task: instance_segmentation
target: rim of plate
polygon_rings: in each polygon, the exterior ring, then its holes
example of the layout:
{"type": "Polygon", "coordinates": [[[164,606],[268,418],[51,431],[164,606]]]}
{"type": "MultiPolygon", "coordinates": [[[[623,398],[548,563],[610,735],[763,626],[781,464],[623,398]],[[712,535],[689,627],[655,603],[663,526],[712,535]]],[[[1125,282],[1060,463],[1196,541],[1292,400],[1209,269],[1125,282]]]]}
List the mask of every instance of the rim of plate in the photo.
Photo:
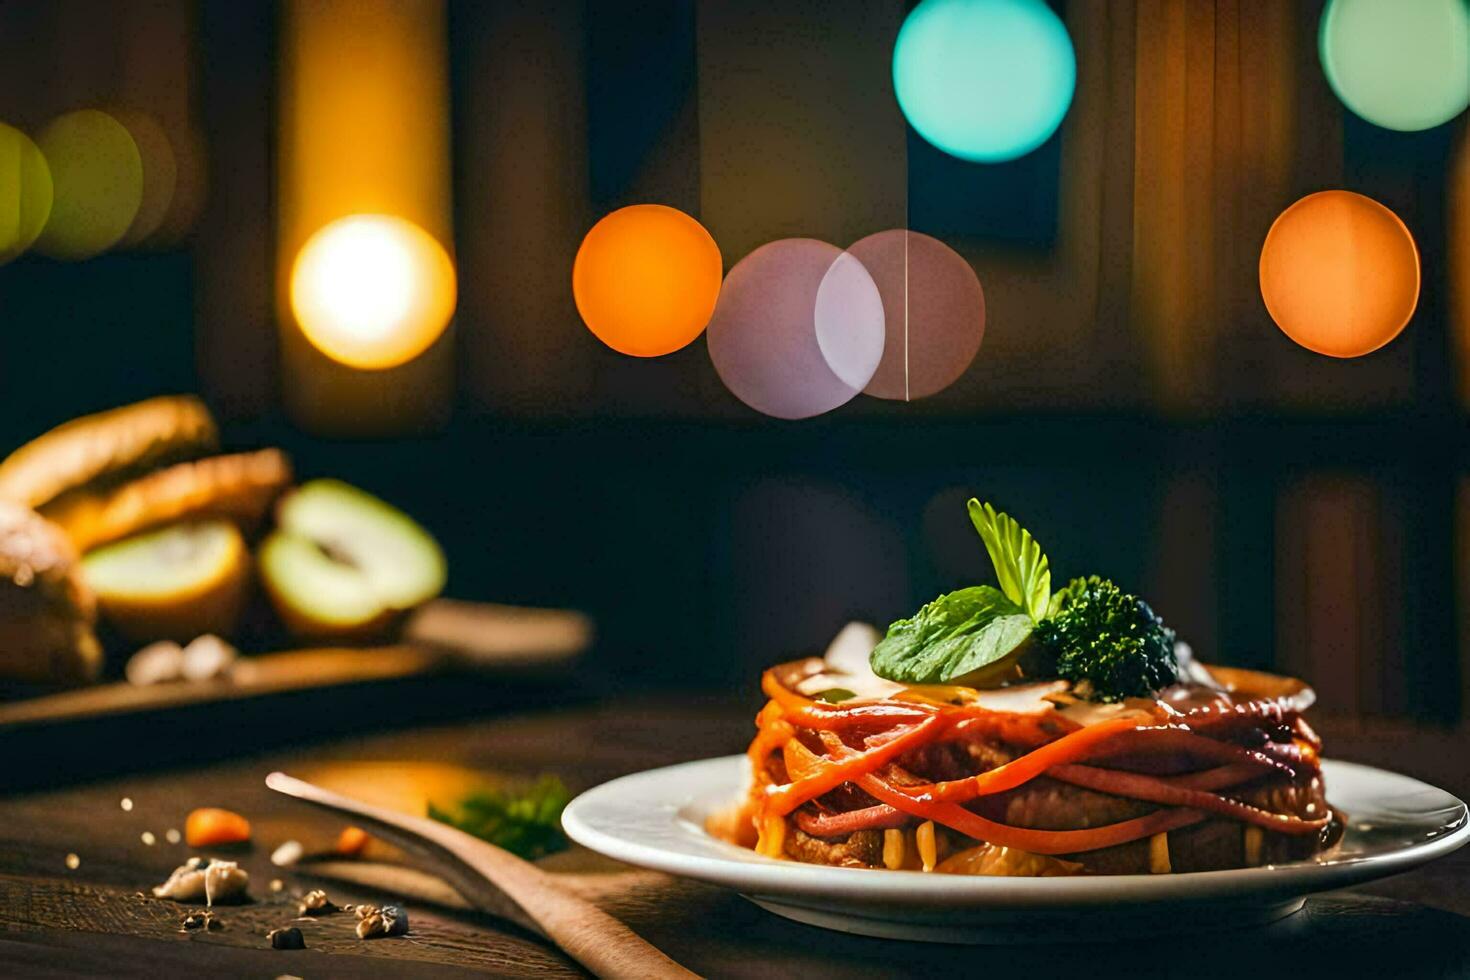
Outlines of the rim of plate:
{"type": "Polygon", "coordinates": [[[703,815],[736,801],[745,786],[746,756],[734,755],[688,762],[627,775],[585,791],[570,803],[563,814],[563,826],[570,838],[592,850],[625,863],[718,884],[755,895],[829,895],[833,901],[906,901],[927,904],[983,904],[1012,908],[1092,905],[1170,900],[1215,900],[1319,891],[1398,873],[1451,852],[1470,841],[1470,809],[1452,794],[1411,777],[1355,763],[1322,760],[1330,799],[1337,784],[1353,799],[1363,799],[1365,781],[1390,784],[1379,789],[1379,806],[1411,794],[1435,795],[1413,812],[1425,817],[1443,815],[1440,830],[1416,842],[1322,859],[1228,870],[1157,875],[1104,875],[1080,877],[987,877],[821,866],[764,857],[709,835],[702,825],[703,815]]]}

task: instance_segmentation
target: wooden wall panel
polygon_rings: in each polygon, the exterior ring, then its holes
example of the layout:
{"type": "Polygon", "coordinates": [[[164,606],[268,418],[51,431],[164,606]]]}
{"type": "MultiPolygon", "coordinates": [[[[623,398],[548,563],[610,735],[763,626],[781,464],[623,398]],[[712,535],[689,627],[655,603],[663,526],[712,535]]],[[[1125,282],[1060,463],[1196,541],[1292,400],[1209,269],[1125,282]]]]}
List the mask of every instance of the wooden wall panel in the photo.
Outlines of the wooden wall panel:
{"type": "MultiPolygon", "coordinates": [[[[192,267],[188,254],[177,248],[192,216],[181,209],[161,242],[120,248],[83,262],[57,262],[32,253],[0,268],[0,308],[4,314],[4,343],[0,350],[0,395],[7,407],[4,430],[18,440],[74,415],[157,394],[196,387],[192,267]]],[[[143,114],[150,118],[154,136],[161,132],[186,177],[197,177],[197,157],[188,152],[196,145],[198,52],[194,44],[197,10],[193,0],[121,0],[104,6],[82,0],[0,3],[0,119],[34,134],[55,115],[82,107],[114,112],[126,124],[143,114]]],[[[151,202],[165,200],[152,183],[144,188],[151,202]]]]}
{"type": "Polygon", "coordinates": [[[465,324],[460,370],[467,402],[479,412],[565,416],[600,408],[590,402],[597,342],[580,324],[570,289],[574,252],[592,221],[588,198],[584,3],[580,0],[553,0],[536,4],[460,3],[454,7],[456,94],[455,120],[460,139],[456,170],[457,206],[462,217],[460,320],[465,324]]]}
{"type": "Polygon", "coordinates": [[[208,188],[194,241],[196,357],[202,391],[223,421],[256,420],[279,412],[279,359],[276,322],[274,192],[272,174],[275,12],[267,6],[213,0],[201,5],[199,17],[200,93],[204,138],[211,151],[208,188]]]}
{"type": "Polygon", "coordinates": [[[1454,585],[1452,597],[1455,607],[1454,623],[1458,640],[1457,649],[1459,676],[1459,720],[1463,723],[1470,719],[1470,477],[1461,476],[1456,487],[1456,511],[1454,519],[1454,585]]]}
{"type": "Polygon", "coordinates": [[[1279,495],[1276,529],[1276,583],[1277,663],[1281,669],[1309,680],[1317,690],[1323,712],[1342,715],[1391,715],[1404,713],[1405,639],[1401,595],[1404,556],[1401,518],[1385,500],[1382,487],[1368,475],[1345,473],[1304,475],[1289,482],[1279,495]]]}
{"type": "Polygon", "coordinates": [[[282,393],[287,409],[300,425],[317,432],[373,435],[424,431],[444,424],[452,406],[455,334],[453,323],[427,351],[400,367],[363,372],[337,363],[310,345],[295,322],[289,303],[290,271],[302,244],[325,224],[352,213],[385,213],[412,220],[453,252],[452,192],[449,137],[449,76],[445,0],[286,0],[282,7],[279,48],[276,294],[282,357],[282,393]]]}
{"type": "Polygon", "coordinates": [[[1106,3],[1068,3],[1064,17],[1076,49],[1079,79],[1073,104],[1061,126],[1061,169],[1058,237],[1053,248],[1041,250],[971,239],[949,243],[973,264],[986,292],[987,324],[985,342],[972,368],[950,388],[930,400],[897,408],[906,414],[1138,408],[1147,404],[1142,349],[1131,334],[1128,315],[1134,185],[1135,2],[1129,0],[1106,3]]]}
{"type": "Polygon", "coordinates": [[[905,125],[894,98],[891,77],[892,45],[905,10],[901,0],[828,0],[795,4],[733,4],[710,0],[698,6],[701,217],[723,251],[727,269],[758,246],[783,237],[814,237],[844,247],[869,233],[906,225],[907,182],[905,125]]]}
{"type": "Polygon", "coordinates": [[[1219,641],[1219,577],[1222,572],[1218,544],[1220,517],[1219,485],[1215,472],[1194,469],[1165,476],[1155,528],[1155,555],[1145,598],[1202,660],[1230,664],[1242,663],[1238,651],[1221,649],[1219,641]]]}
{"type": "Polygon", "coordinates": [[[1448,195],[1448,274],[1450,295],[1448,305],[1449,331],[1455,362],[1458,399],[1461,408],[1470,408],[1470,119],[1463,119],[1457,124],[1459,129],[1450,163],[1448,195]]]}

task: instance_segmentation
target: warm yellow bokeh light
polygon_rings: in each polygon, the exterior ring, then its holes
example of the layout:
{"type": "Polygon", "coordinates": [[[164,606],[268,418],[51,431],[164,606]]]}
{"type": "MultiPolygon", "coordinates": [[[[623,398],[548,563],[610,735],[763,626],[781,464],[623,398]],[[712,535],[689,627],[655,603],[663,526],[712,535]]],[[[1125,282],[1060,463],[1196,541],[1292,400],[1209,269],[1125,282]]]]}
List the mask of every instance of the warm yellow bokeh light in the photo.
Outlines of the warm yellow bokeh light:
{"type": "Polygon", "coordinates": [[[337,361],[360,369],[385,369],[409,361],[427,349],[445,330],[456,304],[456,273],[447,252],[437,240],[412,222],[388,215],[353,215],[336,220],[317,231],[302,248],[291,271],[290,302],[300,328],[313,345],[337,361]]]}
{"type": "Polygon", "coordinates": [[[50,172],[44,157],[33,141],[21,131],[0,122],[0,265],[17,257],[30,247],[44,227],[52,207],[53,190],[50,172]]]}
{"type": "Polygon", "coordinates": [[[588,328],[609,347],[631,356],[650,357],[664,355],[687,346],[705,329],[714,310],[722,279],[722,257],[716,242],[698,221],[675,208],[646,204],[624,207],[605,216],[586,234],[573,267],[573,292],[577,308],[588,328]]]}
{"type": "Polygon", "coordinates": [[[1343,190],[1328,190],[1306,196],[1287,209],[1274,221],[1262,248],[1259,270],[1261,292],[1267,309],[1281,330],[1295,342],[1317,353],[1340,358],[1358,357],[1383,347],[1403,330],[1417,306],[1420,284],[1420,265],[1416,247],[1408,228],[1391,210],[1369,197],[1343,190]]]}
{"type": "Polygon", "coordinates": [[[139,150],[128,130],[111,115],[96,109],[83,109],[57,116],[38,134],[36,142],[49,164],[55,195],[49,218],[35,245],[38,251],[56,258],[72,260],[88,259],[118,244],[139,212],[143,196],[143,165],[139,150]]]}

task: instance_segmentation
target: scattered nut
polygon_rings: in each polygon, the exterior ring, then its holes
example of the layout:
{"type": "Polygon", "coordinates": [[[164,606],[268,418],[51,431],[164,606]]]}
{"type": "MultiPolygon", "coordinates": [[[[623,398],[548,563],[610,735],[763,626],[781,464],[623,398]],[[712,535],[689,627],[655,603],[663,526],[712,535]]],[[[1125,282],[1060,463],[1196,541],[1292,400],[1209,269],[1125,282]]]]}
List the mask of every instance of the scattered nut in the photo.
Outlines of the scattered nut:
{"type": "Polygon", "coordinates": [[[284,890],[284,883],[280,878],[270,880],[269,885],[270,892],[279,893],[284,890]]]}
{"type": "Polygon", "coordinates": [[[226,674],[237,656],[236,649],[216,635],[204,634],[191,641],[181,652],[180,674],[185,680],[196,681],[211,679],[226,674]]]}
{"type": "Polygon", "coordinates": [[[176,828],[170,828],[166,831],[165,836],[166,840],[171,844],[178,844],[182,838],[180,831],[176,828]]]}
{"type": "Polygon", "coordinates": [[[145,846],[153,846],[156,842],[156,836],[150,831],[145,831],[140,834],[140,839],[145,846]]]}
{"type": "Polygon", "coordinates": [[[272,930],[268,933],[267,937],[273,949],[298,950],[306,948],[303,935],[298,927],[285,927],[272,930]]]}
{"type": "Polygon", "coordinates": [[[181,921],[181,932],[203,929],[207,931],[218,931],[224,929],[224,922],[220,919],[210,910],[205,910],[186,914],[181,921]]]}
{"type": "Polygon", "coordinates": [[[365,939],[401,935],[408,931],[408,918],[406,913],[397,906],[387,905],[380,908],[366,905],[356,908],[359,921],[356,927],[356,935],[361,939],[365,939]]]}
{"type": "Polygon", "coordinates": [[[288,867],[296,864],[304,854],[304,846],[296,840],[287,840],[277,847],[272,853],[270,859],[273,865],[281,867],[288,867]]]}
{"type": "Polygon", "coordinates": [[[133,801],[128,797],[123,797],[119,804],[121,809],[126,812],[130,812],[133,808],[133,801]]]}
{"type": "Polygon", "coordinates": [[[65,858],[65,864],[68,869],[75,870],[80,866],[80,859],[78,855],[74,853],[68,853],[65,858]]]}
{"type": "Polygon", "coordinates": [[[315,916],[327,914],[337,911],[337,907],[331,903],[323,889],[315,889],[306,893],[301,899],[298,905],[299,914],[303,916],[315,916]]]}
{"type": "Polygon", "coordinates": [[[237,900],[245,897],[249,879],[248,873],[239,867],[236,862],[213,861],[205,871],[205,885],[206,903],[212,905],[219,901],[237,900]]]}
{"type": "Polygon", "coordinates": [[[178,680],[182,676],[183,660],[183,648],[173,641],[158,641],[142,648],[130,657],[125,666],[125,678],[131,685],[144,686],[178,680]]]}
{"type": "Polygon", "coordinates": [[[208,866],[210,860],[196,856],[189,859],[173,871],[163,884],[153,887],[152,892],[155,897],[173,899],[179,901],[192,901],[204,896],[204,871],[208,866]]]}
{"type": "Polygon", "coordinates": [[[233,861],[216,861],[195,856],[174,870],[163,884],[152,889],[154,896],[179,901],[196,901],[202,897],[211,906],[217,901],[245,899],[249,875],[233,861]]]}

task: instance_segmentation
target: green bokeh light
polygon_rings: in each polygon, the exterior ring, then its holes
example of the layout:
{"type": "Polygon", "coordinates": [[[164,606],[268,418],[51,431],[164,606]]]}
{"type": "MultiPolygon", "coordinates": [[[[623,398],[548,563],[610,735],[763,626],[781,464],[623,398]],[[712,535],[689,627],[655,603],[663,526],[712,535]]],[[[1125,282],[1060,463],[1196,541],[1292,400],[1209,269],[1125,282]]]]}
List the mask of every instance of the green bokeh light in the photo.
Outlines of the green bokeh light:
{"type": "Polygon", "coordinates": [[[1319,55],[1330,86],[1349,109],[1371,123],[1393,130],[1416,131],[1439,126],[1463,112],[1470,103],[1470,0],[1330,0],[1323,13],[1319,33],[1319,55]]]}
{"type": "Polygon", "coordinates": [[[34,142],[21,131],[0,122],[0,264],[11,261],[29,248],[44,228],[52,208],[53,190],[51,175],[46,160],[34,142]]]}
{"type": "Polygon", "coordinates": [[[92,257],[116,245],[128,230],[141,206],[143,193],[143,163],[137,146],[127,129],[110,114],[86,108],[56,117],[39,133],[36,142],[49,165],[54,188],[54,199],[50,217],[35,244],[38,251],[58,259],[77,260],[92,257]]]}

